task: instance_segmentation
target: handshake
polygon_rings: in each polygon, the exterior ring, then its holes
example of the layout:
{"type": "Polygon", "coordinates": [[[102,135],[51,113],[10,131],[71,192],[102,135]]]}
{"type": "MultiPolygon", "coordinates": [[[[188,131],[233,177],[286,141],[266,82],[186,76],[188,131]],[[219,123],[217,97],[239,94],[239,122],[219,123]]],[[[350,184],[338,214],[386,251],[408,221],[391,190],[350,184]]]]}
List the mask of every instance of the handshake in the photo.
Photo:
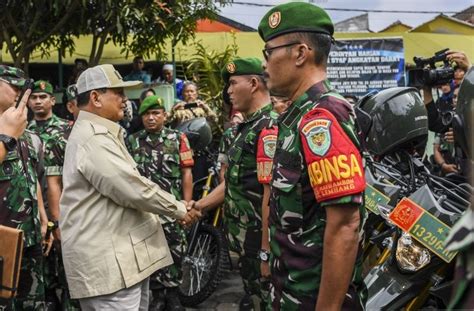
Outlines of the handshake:
{"type": "Polygon", "coordinates": [[[195,201],[191,200],[192,201],[186,202],[186,204],[187,212],[183,219],[179,220],[179,222],[182,226],[186,227],[190,227],[192,225],[202,217],[202,213],[200,209],[196,207],[195,201]]]}

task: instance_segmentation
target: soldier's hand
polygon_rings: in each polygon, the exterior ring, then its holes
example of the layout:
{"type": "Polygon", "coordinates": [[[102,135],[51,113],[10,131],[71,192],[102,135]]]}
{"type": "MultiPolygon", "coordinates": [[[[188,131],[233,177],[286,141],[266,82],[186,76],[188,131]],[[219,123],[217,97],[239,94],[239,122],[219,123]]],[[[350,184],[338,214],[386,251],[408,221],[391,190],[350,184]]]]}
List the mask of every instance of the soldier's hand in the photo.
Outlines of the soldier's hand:
{"type": "Polygon", "coordinates": [[[201,218],[202,214],[201,213],[198,209],[194,209],[194,208],[187,212],[184,218],[180,220],[180,224],[186,227],[188,227],[190,226],[201,218]]]}
{"type": "Polygon", "coordinates": [[[53,235],[49,235],[49,239],[48,240],[44,240],[44,238],[42,242],[43,250],[43,254],[44,256],[48,256],[53,244],[54,239],[53,235]]]}
{"type": "Polygon", "coordinates": [[[24,95],[18,107],[13,106],[7,109],[0,117],[0,133],[13,137],[17,139],[22,135],[27,125],[27,112],[26,105],[29,97],[31,93],[31,90],[27,90],[24,95]]]}
{"type": "Polygon", "coordinates": [[[261,275],[262,277],[267,279],[270,278],[271,274],[270,269],[269,262],[261,261],[260,267],[261,275]]]}

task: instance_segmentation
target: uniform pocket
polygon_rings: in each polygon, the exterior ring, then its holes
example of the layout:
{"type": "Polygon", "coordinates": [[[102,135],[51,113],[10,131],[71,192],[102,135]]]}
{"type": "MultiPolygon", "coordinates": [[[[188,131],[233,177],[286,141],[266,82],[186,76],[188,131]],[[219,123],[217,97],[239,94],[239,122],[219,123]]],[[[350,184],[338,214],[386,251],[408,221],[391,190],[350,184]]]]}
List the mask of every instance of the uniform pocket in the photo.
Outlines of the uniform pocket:
{"type": "Polygon", "coordinates": [[[177,178],[181,175],[180,171],[178,154],[163,154],[163,158],[162,167],[163,176],[165,176],[169,178],[177,178]]]}
{"type": "Polygon", "coordinates": [[[166,251],[160,251],[163,246],[160,236],[164,232],[160,229],[160,225],[157,221],[150,220],[135,228],[129,233],[138,267],[141,272],[162,258],[166,256],[166,251]]]}
{"type": "Polygon", "coordinates": [[[297,155],[283,152],[281,151],[275,155],[276,163],[274,166],[273,174],[272,187],[274,192],[273,197],[276,214],[281,226],[281,230],[288,233],[292,233],[301,232],[303,221],[303,204],[302,200],[301,169],[301,158],[297,155]]]}

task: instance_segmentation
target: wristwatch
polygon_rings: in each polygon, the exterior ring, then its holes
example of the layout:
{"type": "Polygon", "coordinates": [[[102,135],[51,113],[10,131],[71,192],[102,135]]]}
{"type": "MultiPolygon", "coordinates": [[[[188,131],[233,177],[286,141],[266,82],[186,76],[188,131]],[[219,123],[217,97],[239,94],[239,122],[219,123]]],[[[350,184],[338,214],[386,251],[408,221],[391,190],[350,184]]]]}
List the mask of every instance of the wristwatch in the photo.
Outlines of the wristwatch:
{"type": "Polygon", "coordinates": [[[54,226],[53,229],[54,230],[58,228],[59,228],[59,222],[56,220],[50,220],[49,223],[50,221],[53,225],[54,226]]]}
{"type": "Polygon", "coordinates": [[[3,142],[7,151],[11,151],[15,149],[17,145],[17,140],[13,137],[7,135],[1,134],[0,135],[0,142],[3,142]]]}
{"type": "Polygon", "coordinates": [[[270,258],[270,252],[266,250],[262,249],[261,249],[258,254],[259,259],[264,262],[268,262],[270,258]]]}

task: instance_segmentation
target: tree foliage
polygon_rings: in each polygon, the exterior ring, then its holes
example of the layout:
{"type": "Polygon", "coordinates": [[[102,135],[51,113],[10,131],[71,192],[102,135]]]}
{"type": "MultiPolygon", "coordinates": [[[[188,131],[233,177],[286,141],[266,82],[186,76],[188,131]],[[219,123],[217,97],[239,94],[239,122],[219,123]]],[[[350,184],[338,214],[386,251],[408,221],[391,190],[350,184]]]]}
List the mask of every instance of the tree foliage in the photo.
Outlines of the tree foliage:
{"type": "Polygon", "coordinates": [[[18,0],[6,0],[0,2],[0,48],[5,43],[16,67],[22,67],[22,64],[28,64],[31,53],[35,50],[40,50],[43,54],[47,54],[51,47],[61,46],[65,49],[73,50],[74,44],[67,30],[69,21],[76,11],[80,6],[80,0],[30,0],[26,1],[18,0]]]}
{"type": "Polygon", "coordinates": [[[213,1],[209,0],[101,0],[1,0],[0,5],[0,45],[6,44],[16,66],[23,64],[26,68],[31,54],[34,50],[39,50],[45,55],[52,49],[60,49],[61,53],[73,52],[75,47],[73,37],[81,35],[93,35],[89,59],[91,66],[99,63],[105,44],[111,42],[122,48],[122,52],[126,54],[143,55],[147,57],[163,54],[163,48],[167,40],[185,43],[194,36],[197,21],[202,18],[214,18],[219,6],[227,4],[230,0],[213,1]]]}
{"type": "Polygon", "coordinates": [[[194,42],[195,53],[187,65],[185,70],[187,79],[192,80],[198,85],[199,93],[200,97],[217,113],[219,120],[218,124],[224,124],[226,117],[223,113],[224,104],[222,95],[224,82],[221,73],[222,68],[237,55],[238,49],[234,35],[233,40],[233,44],[229,46],[223,51],[210,50],[200,42],[194,42]]]}

